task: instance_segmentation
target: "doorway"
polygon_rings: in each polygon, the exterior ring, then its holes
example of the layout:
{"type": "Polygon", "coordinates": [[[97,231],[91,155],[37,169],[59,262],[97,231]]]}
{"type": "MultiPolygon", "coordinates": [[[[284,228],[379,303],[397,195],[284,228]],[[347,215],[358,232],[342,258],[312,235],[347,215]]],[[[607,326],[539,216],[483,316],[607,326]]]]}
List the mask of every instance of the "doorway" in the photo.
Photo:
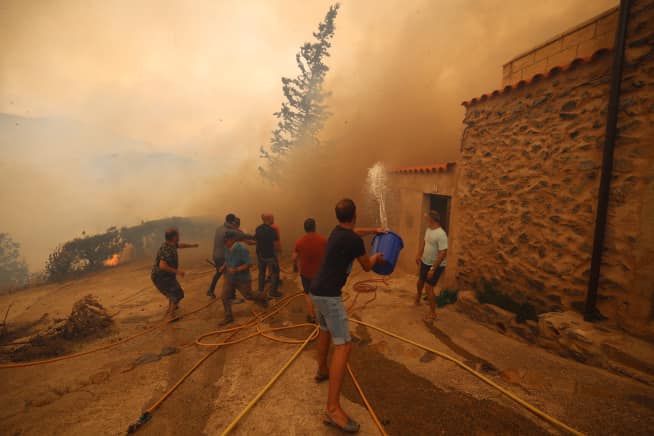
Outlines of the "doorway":
{"type": "MultiPolygon", "coordinates": [[[[423,212],[426,214],[432,210],[439,212],[441,219],[441,225],[445,232],[449,234],[449,226],[451,202],[451,197],[449,196],[432,194],[424,194],[423,201],[423,212]]],[[[423,227],[422,232],[424,233],[426,227],[426,223],[423,227]]]]}

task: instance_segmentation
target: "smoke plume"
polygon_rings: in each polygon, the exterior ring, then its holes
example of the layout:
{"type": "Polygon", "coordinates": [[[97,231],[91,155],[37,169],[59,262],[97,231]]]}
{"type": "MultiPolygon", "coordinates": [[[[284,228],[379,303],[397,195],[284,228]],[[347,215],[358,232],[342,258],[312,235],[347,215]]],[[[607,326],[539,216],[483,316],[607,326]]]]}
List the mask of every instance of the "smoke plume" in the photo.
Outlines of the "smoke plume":
{"type": "Polygon", "coordinates": [[[299,150],[289,158],[284,180],[273,187],[262,182],[256,173],[258,147],[267,141],[282,97],[280,77],[296,75],[294,54],[322,19],[331,1],[209,1],[80,2],[72,1],[30,2],[7,0],[0,5],[0,181],[0,231],[8,232],[21,244],[32,269],[37,271],[56,244],[81,234],[170,215],[211,215],[218,221],[228,212],[238,213],[246,229],[253,230],[262,211],[275,211],[286,245],[302,232],[302,220],[309,215],[317,218],[320,232],[327,233],[333,224],[333,205],[342,196],[359,200],[361,224],[374,224],[373,216],[365,211],[364,186],[367,168],[379,160],[389,168],[457,159],[463,112],[461,101],[501,87],[501,65],[517,54],[616,4],[616,0],[583,0],[527,2],[517,0],[403,1],[343,1],[336,25],[326,89],[333,92],[328,104],[333,115],[321,134],[322,148],[299,150]]]}

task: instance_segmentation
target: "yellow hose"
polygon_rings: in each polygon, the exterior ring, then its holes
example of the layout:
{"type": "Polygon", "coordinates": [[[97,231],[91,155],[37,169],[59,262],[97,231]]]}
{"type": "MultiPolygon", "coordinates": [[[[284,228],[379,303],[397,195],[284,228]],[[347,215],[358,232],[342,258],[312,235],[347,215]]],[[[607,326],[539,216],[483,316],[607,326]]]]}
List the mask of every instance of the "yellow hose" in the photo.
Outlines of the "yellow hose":
{"type": "Polygon", "coordinates": [[[504,394],[533,413],[560,428],[574,435],[582,436],[583,434],[546,413],[520,398],[480,373],[476,371],[461,361],[447,354],[423,345],[379,327],[373,325],[365,322],[354,319],[350,319],[350,321],[370,328],[409,344],[413,345],[424,350],[429,351],[441,357],[454,363],[504,394]]]}
{"type": "MultiPolygon", "coordinates": [[[[221,434],[226,435],[232,431],[243,417],[254,407],[260,398],[264,395],[289,367],[306,347],[308,343],[317,337],[319,329],[317,325],[305,323],[282,327],[262,329],[261,322],[273,316],[295,299],[304,294],[298,293],[284,298],[276,303],[271,311],[262,315],[255,314],[252,320],[244,324],[204,334],[196,339],[195,343],[200,346],[213,348],[190,368],[165,394],[145,411],[150,414],[158,407],[207,359],[223,346],[240,343],[257,336],[262,336],[277,342],[291,344],[301,344],[289,360],[285,363],[247,406],[229,425],[221,434]],[[272,332],[312,326],[313,330],[304,340],[281,338],[271,335],[272,332]],[[202,342],[205,337],[231,333],[226,339],[220,342],[212,343],[202,342]],[[256,327],[256,332],[239,339],[232,340],[240,331],[251,327],[256,327]]],[[[584,435],[520,398],[459,360],[447,354],[421,344],[374,325],[351,318],[350,321],[367,327],[399,340],[435,354],[452,362],[501,392],[536,415],[556,426],[574,435],[584,435]]],[[[213,304],[217,300],[213,300],[207,304],[183,315],[114,343],[105,345],[91,350],[50,359],[4,365],[0,365],[0,369],[18,368],[45,364],[82,356],[112,348],[158,329],[165,327],[169,323],[187,317],[213,304]]],[[[373,420],[383,436],[388,436],[368,401],[351,368],[348,363],[347,369],[373,420]]],[[[368,292],[374,292],[377,288],[367,284],[373,280],[358,284],[357,293],[368,292]]],[[[376,295],[372,299],[366,302],[363,307],[373,300],[376,295]]],[[[354,307],[355,299],[349,308],[354,307]]]]}
{"type": "Polygon", "coordinates": [[[367,399],[351,368],[349,362],[346,367],[349,374],[356,388],[375,424],[380,432],[381,436],[389,436],[386,432],[370,404],[367,399]]]}
{"type": "Polygon", "coordinates": [[[255,397],[228,426],[222,433],[223,436],[228,434],[236,427],[239,422],[254,406],[258,401],[272,386],[300,354],[310,341],[316,337],[318,332],[318,327],[314,325],[314,330],[304,341],[291,357],[277,372],[265,386],[259,391],[255,397]]]}
{"type": "MultiPolygon", "coordinates": [[[[305,346],[317,336],[318,329],[315,324],[302,323],[289,326],[265,329],[261,329],[261,322],[275,315],[294,300],[302,295],[302,293],[297,293],[279,300],[268,313],[262,314],[253,313],[253,318],[248,322],[238,325],[210,332],[202,335],[195,340],[195,343],[200,346],[213,348],[199,360],[160,397],[156,402],[146,409],[145,414],[151,415],[165,400],[169,398],[180,385],[198,368],[210,357],[223,346],[231,345],[240,343],[257,336],[263,336],[274,341],[282,343],[293,344],[301,343],[303,344],[293,357],[293,360],[305,346]],[[269,333],[276,331],[307,327],[312,327],[314,331],[304,340],[289,339],[276,337],[269,333]],[[231,333],[223,341],[212,343],[203,342],[202,339],[211,336],[221,335],[221,334],[231,333]],[[237,334],[245,329],[255,327],[257,331],[241,338],[233,339],[237,334]]],[[[269,383],[270,387],[278,377],[290,365],[292,359],[277,374],[269,383]]],[[[253,400],[252,405],[265,393],[266,388],[263,389],[255,400],[253,400]]],[[[131,430],[131,434],[135,432],[140,428],[142,424],[138,424],[131,430]]],[[[246,414],[246,409],[232,425],[235,426],[240,418],[246,414]]]]}

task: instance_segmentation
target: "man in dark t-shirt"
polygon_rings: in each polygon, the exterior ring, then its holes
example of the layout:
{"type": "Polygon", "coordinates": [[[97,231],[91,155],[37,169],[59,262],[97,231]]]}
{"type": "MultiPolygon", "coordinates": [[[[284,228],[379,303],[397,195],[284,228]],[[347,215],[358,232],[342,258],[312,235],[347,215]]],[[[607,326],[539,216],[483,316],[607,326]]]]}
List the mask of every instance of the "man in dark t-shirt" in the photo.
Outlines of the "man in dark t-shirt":
{"type": "Polygon", "coordinates": [[[339,223],[330,234],[321,266],[311,285],[310,291],[320,329],[318,339],[318,371],[315,378],[317,382],[329,379],[327,410],[325,417],[325,423],[347,432],[355,432],[359,430],[359,424],[352,420],[342,409],[340,403],[340,393],[351,348],[351,339],[349,331],[347,314],[341,296],[341,291],[356,259],[365,271],[370,271],[375,264],[384,262],[381,252],[368,257],[361,236],[385,231],[381,229],[355,229],[356,215],[356,207],[352,199],[343,199],[336,204],[335,211],[339,223]],[[330,366],[326,365],[330,342],[335,346],[330,366]]]}
{"type": "Polygon", "coordinates": [[[179,242],[179,231],[175,228],[170,228],[165,231],[165,241],[158,250],[151,273],[151,280],[162,294],[168,298],[169,303],[166,315],[173,318],[174,311],[178,309],[179,303],[184,297],[184,292],[176,277],[178,275],[184,278],[185,272],[178,268],[178,248],[193,248],[198,247],[198,244],[188,244],[179,242]]]}
{"type": "Polygon", "coordinates": [[[271,273],[271,285],[270,296],[276,298],[282,295],[278,292],[279,276],[279,266],[277,257],[277,253],[280,249],[280,243],[277,231],[272,227],[274,215],[267,213],[262,215],[262,219],[263,223],[255,230],[256,249],[259,273],[258,278],[258,289],[260,293],[264,293],[264,287],[267,268],[271,273]]]}

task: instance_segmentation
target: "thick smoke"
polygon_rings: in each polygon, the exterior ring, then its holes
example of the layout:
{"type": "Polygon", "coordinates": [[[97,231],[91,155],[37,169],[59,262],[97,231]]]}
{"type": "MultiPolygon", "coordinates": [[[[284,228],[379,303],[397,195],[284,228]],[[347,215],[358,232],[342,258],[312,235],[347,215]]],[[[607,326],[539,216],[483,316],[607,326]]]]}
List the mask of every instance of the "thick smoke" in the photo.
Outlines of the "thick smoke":
{"type": "Polygon", "coordinates": [[[379,225],[376,212],[364,186],[368,168],[380,160],[388,168],[457,160],[464,111],[460,102],[501,87],[502,64],[524,51],[614,5],[616,1],[588,2],[545,2],[528,4],[518,1],[465,1],[455,2],[426,0],[421,2],[383,2],[353,2],[344,4],[337,20],[330,72],[326,86],[333,94],[329,101],[333,115],[322,134],[323,144],[319,150],[297,150],[288,162],[285,179],[272,188],[256,178],[251,168],[243,167],[250,176],[243,186],[243,171],[234,179],[234,186],[242,195],[229,195],[218,189],[212,194],[220,206],[207,209],[200,206],[197,210],[224,212],[234,210],[248,217],[247,225],[253,227],[259,223],[259,213],[265,210],[275,211],[285,232],[283,236],[286,244],[302,233],[302,221],[309,216],[317,218],[320,232],[327,233],[335,223],[333,206],[339,198],[350,197],[359,203],[361,225],[379,225]]]}
{"type": "Polygon", "coordinates": [[[274,211],[282,228],[285,245],[302,232],[302,219],[314,215],[323,234],[334,224],[333,205],[340,198],[350,196],[359,202],[362,225],[375,223],[365,209],[364,183],[368,167],[380,160],[389,168],[457,159],[463,112],[460,101],[500,87],[502,64],[519,53],[616,4],[616,0],[523,2],[519,0],[401,1],[357,0],[341,4],[326,87],[333,94],[329,101],[333,115],[322,133],[323,148],[295,152],[285,171],[285,180],[275,187],[263,184],[256,172],[258,146],[267,141],[282,96],[279,77],[295,75],[294,53],[322,19],[331,1],[214,2],[141,2],[127,7],[120,2],[50,2],[46,4],[7,0],[0,7],[0,193],[3,204],[0,226],[24,246],[32,270],[39,269],[55,244],[80,234],[171,215],[211,215],[218,220],[232,210],[242,217],[244,228],[253,230],[262,211],[274,211]]]}

